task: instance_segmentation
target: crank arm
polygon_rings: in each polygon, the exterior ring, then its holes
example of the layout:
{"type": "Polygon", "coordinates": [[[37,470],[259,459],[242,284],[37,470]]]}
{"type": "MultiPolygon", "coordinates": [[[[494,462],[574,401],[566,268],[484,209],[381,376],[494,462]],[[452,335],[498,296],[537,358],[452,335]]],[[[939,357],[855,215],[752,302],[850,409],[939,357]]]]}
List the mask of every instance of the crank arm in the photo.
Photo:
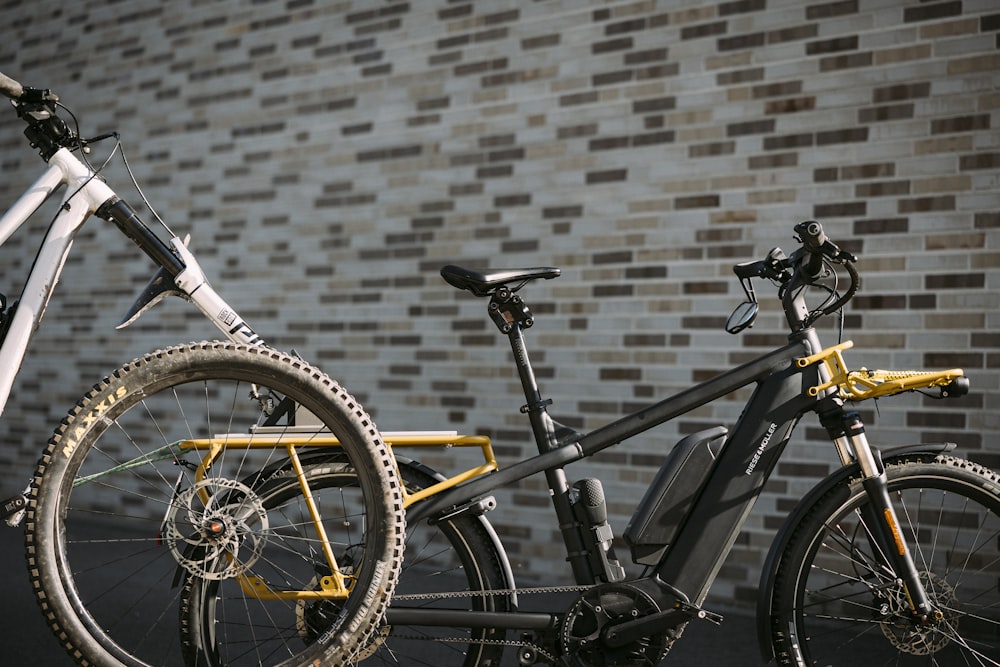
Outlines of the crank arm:
{"type": "Polygon", "coordinates": [[[723,620],[723,616],[719,614],[705,610],[686,602],[678,602],[673,609],[669,609],[634,620],[609,626],[602,634],[603,643],[610,648],[620,647],[639,640],[644,637],[651,635],[665,634],[682,624],[694,619],[706,620],[720,626],[723,620]]]}

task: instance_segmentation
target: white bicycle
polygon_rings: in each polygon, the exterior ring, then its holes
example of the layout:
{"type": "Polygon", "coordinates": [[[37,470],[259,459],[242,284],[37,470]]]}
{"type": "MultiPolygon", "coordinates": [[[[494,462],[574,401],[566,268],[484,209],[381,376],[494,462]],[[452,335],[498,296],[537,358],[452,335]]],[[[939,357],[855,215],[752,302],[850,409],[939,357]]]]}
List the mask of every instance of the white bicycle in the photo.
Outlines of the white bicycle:
{"type": "Polygon", "coordinates": [[[259,626],[262,614],[276,631],[244,637],[241,645],[228,647],[225,664],[346,665],[374,636],[394,588],[401,562],[404,527],[401,498],[393,456],[364,409],[327,375],[294,357],[265,346],[250,326],[212,288],[191,251],[160,221],[171,241],[163,242],[105,182],[87,157],[89,142],[81,137],[74,117],[49,90],[25,87],[0,73],[0,90],[26,125],[25,136],[49,166],[0,220],[1,245],[64,185],[60,209],[51,222],[19,300],[10,304],[0,296],[0,412],[4,406],[78,230],[93,216],[112,222],[160,267],[122,325],[132,321],[166,295],[175,294],[193,302],[228,339],[163,348],[125,364],[95,385],[68,414],[47,444],[26,493],[5,502],[4,515],[10,525],[25,523],[29,574],[45,619],[76,661],[89,665],[173,665],[193,661],[178,603],[193,580],[235,580],[261,602],[251,609],[230,610],[227,622],[259,626]],[[306,417],[313,425],[306,433],[323,433],[326,447],[333,436],[354,472],[349,486],[328,485],[313,493],[296,463],[312,443],[300,426],[306,417]],[[290,596],[266,587],[256,574],[267,567],[270,579],[312,582],[309,593],[325,601],[320,614],[307,604],[309,595],[290,596]],[[260,494],[262,473],[298,475],[300,485],[292,495],[260,494]],[[285,432],[297,432],[295,439],[281,439],[285,432]]]}

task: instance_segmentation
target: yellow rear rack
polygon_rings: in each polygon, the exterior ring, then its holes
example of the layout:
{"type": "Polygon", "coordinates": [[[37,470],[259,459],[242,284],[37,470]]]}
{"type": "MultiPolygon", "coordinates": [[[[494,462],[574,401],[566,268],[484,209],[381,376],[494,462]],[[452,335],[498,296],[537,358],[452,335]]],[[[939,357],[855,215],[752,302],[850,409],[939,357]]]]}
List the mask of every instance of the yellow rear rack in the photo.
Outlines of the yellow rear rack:
{"type": "Polygon", "coordinates": [[[842,352],[853,347],[853,341],[846,342],[827,348],[813,355],[797,359],[796,364],[803,369],[819,361],[823,362],[830,377],[830,381],[808,388],[809,396],[816,396],[823,391],[832,387],[838,387],[841,397],[847,400],[860,401],[920,389],[946,386],[965,375],[962,369],[953,369],[938,371],[926,371],[870,370],[863,367],[855,371],[850,371],[843,359],[842,352]]]}
{"type": "MultiPolygon", "coordinates": [[[[171,451],[185,451],[206,452],[195,474],[196,482],[204,479],[215,462],[224,450],[255,449],[281,447],[286,448],[314,525],[331,574],[319,580],[315,590],[291,590],[274,588],[261,577],[241,573],[236,577],[244,593],[258,599],[308,600],[329,599],[341,599],[347,596],[353,584],[353,577],[341,571],[329,541],[299,459],[299,449],[311,448],[340,447],[340,441],[328,432],[318,431],[316,426],[258,428],[252,433],[220,434],[211,438],[183,440],[171,446],[171,451]]],[[[484,459],[483,463],[414,493],[401,489],[405,507],[475,477],[497,470],[498,465],[488,436],[471,436],[448,432],[389,432],[380,434],[390,449],[401,447],[479,447],[484,459]]]]}
{"type": "MultiPolygon", "coordinates": [[[[312,427],[258,428],[252,433],[246,433],[218,435],[212,438],[183,440],[177,443],[178,450],[208,451],[196,473],[196,481],[200,481],[223,449],[247,449],[272,448],[277,446],[313,448],[340,447],[337,438],[326,432],[318,432],[312,427]]],[[[498,466],[489,437],[445,432],[415,432],[382,432],[382,438],[390,449],[401,447],[479,447],[483,456],[483,463],[414,493],[403,490],[404,508],[475,477],[498,470],[498,466]]]]}

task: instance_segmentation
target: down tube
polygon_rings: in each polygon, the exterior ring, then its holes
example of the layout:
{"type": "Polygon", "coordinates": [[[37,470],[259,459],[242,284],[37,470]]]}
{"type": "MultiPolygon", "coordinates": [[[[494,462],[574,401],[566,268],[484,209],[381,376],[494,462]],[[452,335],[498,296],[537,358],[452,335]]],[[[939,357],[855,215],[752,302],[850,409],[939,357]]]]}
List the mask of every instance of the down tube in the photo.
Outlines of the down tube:
{"type": "Polygon", "coordinates": [[[759,384],[726,442],[709,479],[656,570],[660,579],[686,595],[695,604],[700,605],[704,600],[721,567],[803,413],[815,407],[817,398],[808,396],[804,388],[817,382],[817,364],[802,370],[793,365],[770,376],[759,384]]]}
{"type": "MultiPolygon", "coordinates": [[[[21,367],[29,342],[43,315],[76,233],[88,215],[79,204],[71,209],[61,209],[49,229],[23,289],[12,321],[0,347],[0,413],[2,413],[12,388],[14,380],[21,367]]],[[[58,167],[52,166],[29,189],[0,221],[0,233],[8,235],[18,228],[45,200],[61,182],[62,172],[58,167]]]]}

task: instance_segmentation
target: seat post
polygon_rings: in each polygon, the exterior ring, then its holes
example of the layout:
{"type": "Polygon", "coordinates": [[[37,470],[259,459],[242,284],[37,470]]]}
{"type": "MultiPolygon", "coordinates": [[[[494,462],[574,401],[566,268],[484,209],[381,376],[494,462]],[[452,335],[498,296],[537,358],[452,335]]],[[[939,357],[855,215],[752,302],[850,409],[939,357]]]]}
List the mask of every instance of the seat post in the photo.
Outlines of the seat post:
{"type": "MultiPolygon", "coordinates": [[[[489,309],[491,317],[500,329],[509,339],[526,402],[521,408],[521,412],[527,414],[533,435],[540,455],[560,446],[556,437],[556,426],[546,409],[553,401],[542,398],[528,353],[523,330],[533,325],[534,321],[529,309],[520,297],[513,294],[505,287],[496,291],[491,298],[489,309]]],[[[596,582],[595,574],[591,566],[573,507],[573,493],[563,467],[545,469],[545,475],[561,533],[570,558],[568,558],[576,583],[580,585],[588,585],[596,582]]]]}

